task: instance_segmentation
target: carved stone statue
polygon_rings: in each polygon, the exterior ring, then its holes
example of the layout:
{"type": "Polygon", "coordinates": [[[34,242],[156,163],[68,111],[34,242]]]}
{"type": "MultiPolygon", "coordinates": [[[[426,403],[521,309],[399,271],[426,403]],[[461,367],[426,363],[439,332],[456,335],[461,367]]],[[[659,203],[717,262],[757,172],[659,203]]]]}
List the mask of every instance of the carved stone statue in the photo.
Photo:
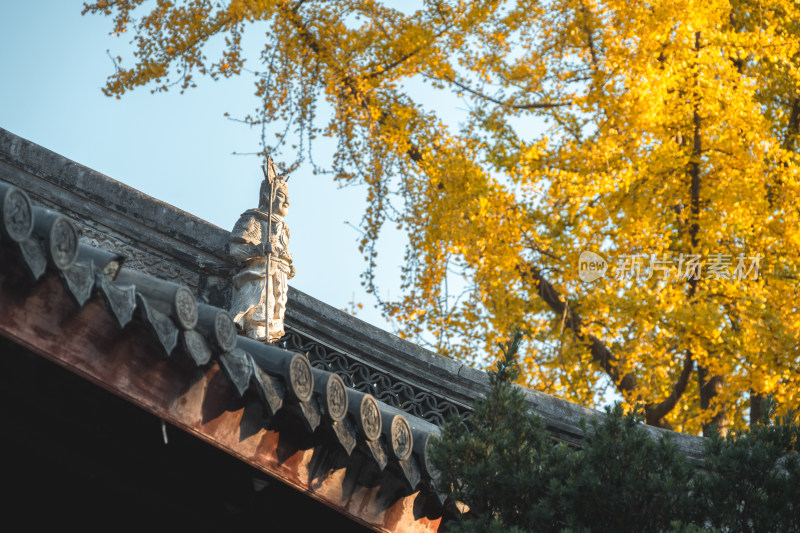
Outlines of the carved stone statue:
{"type": "Polygon", "coordinates": [[[274,343],[284,335],[284,320],[288,291],[287,281],[295,275],[292,257],[288,250],[289,230],[284,221],[289,209],[289,200],[286,177],[278,175],[274,162],[270,157],[264,170],[265,178],[261,185],[259,207],[243,213],[233,228],[230,239],[230,256],[241,268],[233,278],[233,293],[231,314],[240,331],[248,337],[264,342],[274,343]]]}

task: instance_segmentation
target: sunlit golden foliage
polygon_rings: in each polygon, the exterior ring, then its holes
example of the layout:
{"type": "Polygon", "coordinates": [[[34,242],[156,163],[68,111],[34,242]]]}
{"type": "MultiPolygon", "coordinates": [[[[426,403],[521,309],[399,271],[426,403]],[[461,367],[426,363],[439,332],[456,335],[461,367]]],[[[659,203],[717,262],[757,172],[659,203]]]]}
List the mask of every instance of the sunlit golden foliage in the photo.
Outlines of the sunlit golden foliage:
{"type": "Polygon", "coordinates": [[[426,1],[410,14],[371,0],[276,0],[186,1],[99,0],[84,10],[113,16],[115,34],[132,37],[135,65],[120,64],[104,89],[113,96],[147,84],[154,90],[192,87],[197,74],[220,78],[243,72],[242,34],[252,26],[267,33],[256,80],[257,110],[246,122],[269,127],[265,151],[300,138],[305,150],[317,136],[331,136],[340,143],[334,163],[337,180],[366,184],[369,190],[362,245],[368,264],[364,282],[374,290],[375,243],[385,222],[397,225],[408,235],[402,297],[382,303],[384,313],[400,322],[404,335],[427,338],[441,353],[474,361],[519,326],[529,333],[523,352],[526,384],[586,405],[603,401],[608,388],[645,409],[648,422],[697,433],[707,423],[742,425],[751,399],[770,393],[784,408],[799,407],[800,381],[797,270],[800,248],[797,139],[800,114],[800,6],[791,0],[678,0],[426,1]],[[578,255],[586,249],[602,254],[612,266],[605,277],[588,284],[578,277],[578,255]],[[666,266],[648,279],[620,276],[625,259],[637,254],[666,266]],[[758,279],[734,277],[739,258],[760,258],[758,279]],[[700,254],[703,268],[699,279],[683,276],[681,259],[700,254]],[[457,127],[442,111],[452,100],[467,108],[457,127]],[[712,276],[711,264],[724,265],[730,276],[712,276]],[[204,54],[225,40],[220,52],[211,60],[204,54]],[[422,82],[440,96],[422,98],[422,82]]]}

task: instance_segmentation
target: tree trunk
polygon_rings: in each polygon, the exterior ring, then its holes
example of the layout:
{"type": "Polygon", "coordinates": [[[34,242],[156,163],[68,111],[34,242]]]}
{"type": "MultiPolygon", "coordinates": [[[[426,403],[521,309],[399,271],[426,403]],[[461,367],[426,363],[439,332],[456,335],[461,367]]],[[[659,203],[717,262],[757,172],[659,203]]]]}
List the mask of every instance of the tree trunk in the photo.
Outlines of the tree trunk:
{"type": "Polygon", "coordinates": [[[762,403],[764,399],[763,394],[755,392],[751,390],[750,395],[750,408],[749,425],[752,430],[760,420],[763,413],[762,408],[762,403]]]}
{"type": "MultiPolygon", "coordinates": [[[[710,409],[712,401],[719,393],[723,385],[723,380],[722,376],[716,375],[708,377],[708,370],[704,367],[698,367],[697,371],[700,399],[700,406],[702,411],[706,411],[710,409]]],[[[724,435],[727,433],[728,423],[727,413],[723,405],[716,414],[715,413],[709,422],[703,424],[703,436],[710,436],[715,430],[724,435]]]]}

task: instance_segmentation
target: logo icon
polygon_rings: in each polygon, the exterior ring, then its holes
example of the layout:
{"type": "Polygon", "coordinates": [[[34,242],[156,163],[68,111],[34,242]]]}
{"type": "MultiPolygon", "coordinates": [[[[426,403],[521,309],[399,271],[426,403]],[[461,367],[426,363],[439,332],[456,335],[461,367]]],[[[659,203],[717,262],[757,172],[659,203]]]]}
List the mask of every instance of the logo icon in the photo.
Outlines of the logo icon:
{"type": "Polygon", "coordinates": [[[590,283],[604,276],[608,267],[608,262],[600,255],[591,251],[583,251],[579,257],[578,270],[578,275],[581,280],[586,283],[590,283]]]}

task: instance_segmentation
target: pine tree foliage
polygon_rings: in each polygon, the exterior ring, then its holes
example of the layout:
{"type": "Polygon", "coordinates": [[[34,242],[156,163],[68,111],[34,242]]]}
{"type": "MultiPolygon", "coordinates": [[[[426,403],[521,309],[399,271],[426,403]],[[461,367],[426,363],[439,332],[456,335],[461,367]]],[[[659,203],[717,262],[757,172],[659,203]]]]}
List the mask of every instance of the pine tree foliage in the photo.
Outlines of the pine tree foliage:
{"type": "Polygon", "coordinates": [[[642,407],[646,423],[698,433],[704,428],[742,427],[747,409],[757,409],[759,398],[772,394],[784,411],[800,403],[798,291],[797,270],[800,263],[800,213],[795,204],[800,191],[800,6],[795,0],[513,0],[424,0],[402,10],[377,0],[95,0],[83,10],[112,17],[114,35],[131,36],[133,63],[119,59],[103,90],[116,97],[143,85],[157,91],[192,88],[201,75],[219,79],[255,71],[255,111],[241,120],[263,131],[264,150],[309,158],[319,137],[334,138],[339,148],[330,167],[340,182],[365,184],[367,192],[361,247],[366,259],[365,285],[375,292],[376,243],[386,223],[398,226],[408,238],[401,296],[379,301],[386,316],[399,322],[402,334],[429,341],[439,353],[479,362],[520,323],[533,337],[523,348],[521,382],[584,405],[598,404],[612,390],[630,406],[642,407]],[[611,265],[605,277],[588,284],[579,275],[579,253],[599,252],[611,265]],[[244,34],[253,30],[264,36],[257,64],[243,53],[244,34]],[[452,101],[464,112],[460,124],[451,124],[444,111],[452,101]]]}
{"type": "Polygon", "coordinates": [[[670,442],[669,436],[656,441],[642,429],[640,418],[624,414],[620,405],[607,409],[605,420],[583,427],[587,437],[581,450],[552,441],[542,419],[528,412],[522,393],[510,382],[517,371],[514,358],[519,340],[518,336],[504,348],[497,371],[491,374],[492,389],[486,398],[476,401],[473,415],[464,423],[459,418],[449,421],[433,451],[433,461],[441,471],[440,487],[452,500],[465,504],[469,511],[448,525],[448,531],[473,532],[591,532],[721,531],[782,532],[800,531],[800,461],[798,455],[800,428],[790,415],[774,419],[774,405],[765,407],[765,417],[751,430],[737,431],[723,437],[718,434],[706,441],[706,457],[702,465],[690,464],[670,442]]]}
{"type": "Polygon", "coordinates": [[[698,474],[693,486],[696,503],[695,520],[700,523],[707,519],[721,531],[742,531],[767,532],[800,531],[800,431],[795,412],[775,418],[775,400],[766,398],[764,408],[764,414],[759,424],[748,430],[734,432],[724,437],[715,434],[708,442],[705,467],[698,474]]]}

